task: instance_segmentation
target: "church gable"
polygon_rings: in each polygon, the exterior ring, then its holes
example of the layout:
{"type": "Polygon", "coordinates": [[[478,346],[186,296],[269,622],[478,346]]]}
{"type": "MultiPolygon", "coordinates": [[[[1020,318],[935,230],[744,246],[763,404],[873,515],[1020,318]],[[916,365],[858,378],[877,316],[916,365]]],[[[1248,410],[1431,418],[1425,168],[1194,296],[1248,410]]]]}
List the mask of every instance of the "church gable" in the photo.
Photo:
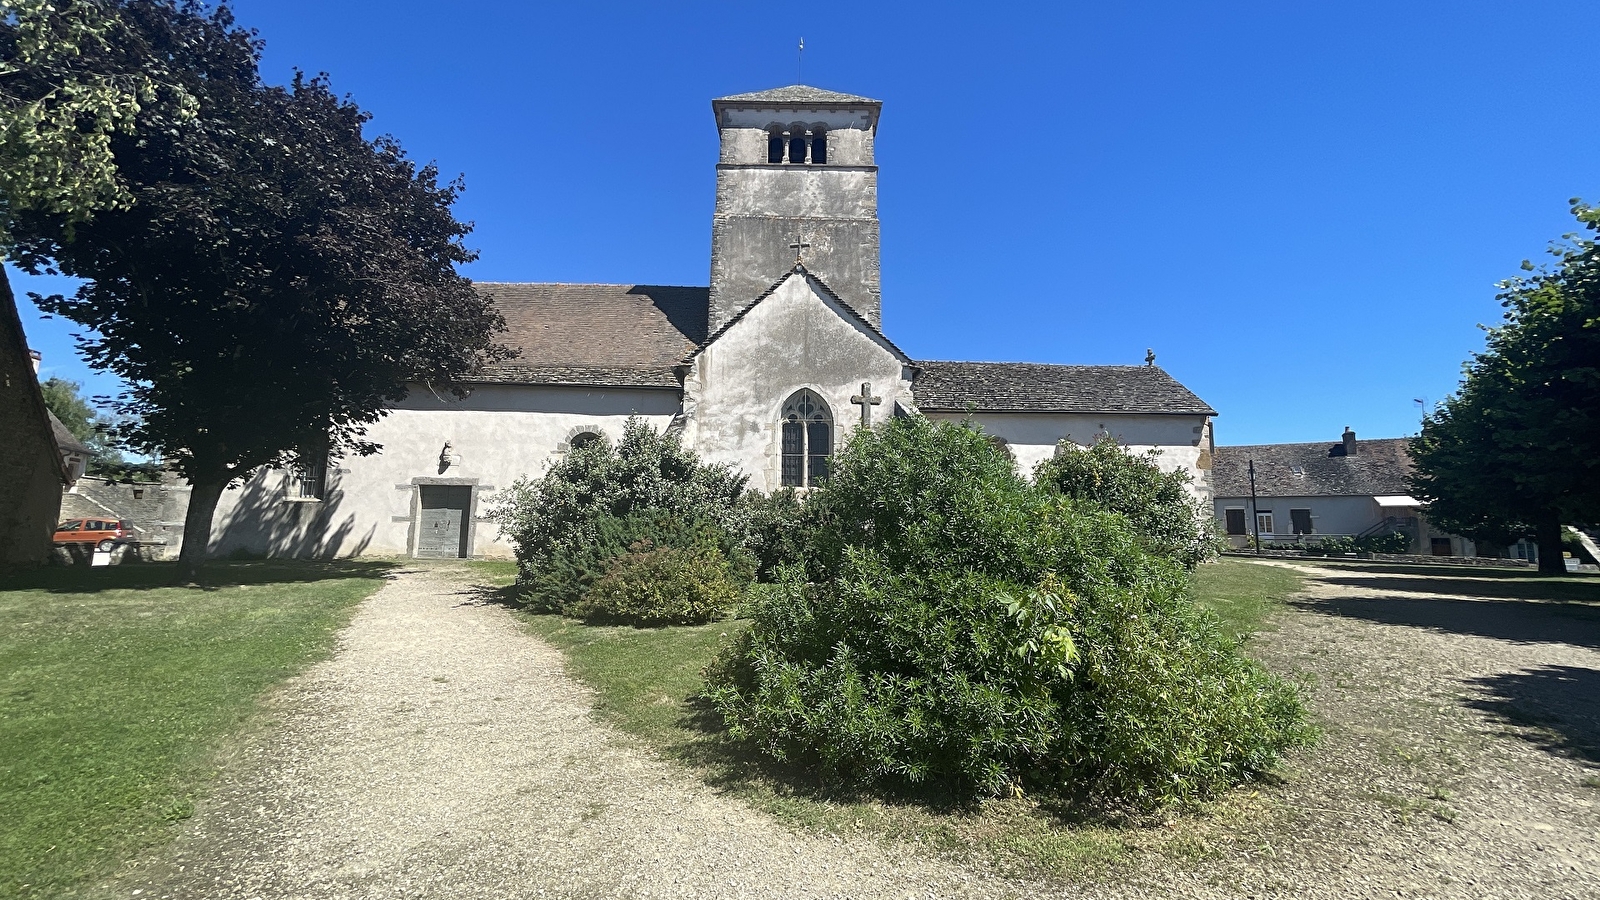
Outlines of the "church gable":
{"type": "Polygon", "coordinates": [[[824,457],[839,447],[852,428],[864,421],[880,421],[899,406],[910,407],[909,358],[804,268],[798,266],[764,294],[745,307],[689,359],[684,386],[685,437],[707,460],[734,463],[751,476],[752,487],[768,491],[783,485],[785,405],[804,412],[808,421],[828,424],[826,447],[819,444],[823,430],[790,439],[805,444],[803,451],[789,448],[788,456],[824,457]]]}

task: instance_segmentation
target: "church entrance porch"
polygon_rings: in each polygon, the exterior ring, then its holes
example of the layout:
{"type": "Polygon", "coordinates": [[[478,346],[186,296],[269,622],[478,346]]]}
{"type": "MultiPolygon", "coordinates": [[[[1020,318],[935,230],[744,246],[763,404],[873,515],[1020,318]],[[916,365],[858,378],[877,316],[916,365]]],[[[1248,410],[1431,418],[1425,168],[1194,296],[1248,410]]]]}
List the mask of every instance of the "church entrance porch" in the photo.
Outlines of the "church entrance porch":
{"type": "Polygon", "coordinates": [[[420,485],[419,489],[419,513],[417,542],[414,555],[419,558],[466,558],[469,554],[469,530],[471,526],[472,487],[468,485],[420,485]]]}

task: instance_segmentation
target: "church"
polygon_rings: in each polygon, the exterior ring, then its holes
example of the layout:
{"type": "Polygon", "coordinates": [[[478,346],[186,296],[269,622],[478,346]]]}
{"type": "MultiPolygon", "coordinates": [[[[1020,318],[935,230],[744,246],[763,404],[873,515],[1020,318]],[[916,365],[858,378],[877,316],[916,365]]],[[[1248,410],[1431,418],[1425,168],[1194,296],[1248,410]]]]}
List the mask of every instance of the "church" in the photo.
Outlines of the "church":
{"type": "Polygon", "coordinates": [[[916,360],[882,330],[875,143],[882,102],[798,84],[715,99],[712,106],[719,135],[709,286],[480,282],[508,324],[500,340],[519,351],[518,358],[475,375],[465,398],[419,385],[368,433],[383,451],[293,471],[260,471],[222,499],[212,537],[212,552],[316,556],[488,557],[512,553],[487,515],[495,493],[522,476],[536,477],[576,446],[616,438],[631,415],[676,434],[706,461],[732,464],[761,492],[816,485],[853,428],[900,415],[975,422],[1006,447],[1026,474],[1064,439],[1087,445],[1106,432],[1134,450],[1160,448],[1163,467],[1188,469],[1208,502],[1214,409],[1155,365],[1099,366],[916,360]]]}

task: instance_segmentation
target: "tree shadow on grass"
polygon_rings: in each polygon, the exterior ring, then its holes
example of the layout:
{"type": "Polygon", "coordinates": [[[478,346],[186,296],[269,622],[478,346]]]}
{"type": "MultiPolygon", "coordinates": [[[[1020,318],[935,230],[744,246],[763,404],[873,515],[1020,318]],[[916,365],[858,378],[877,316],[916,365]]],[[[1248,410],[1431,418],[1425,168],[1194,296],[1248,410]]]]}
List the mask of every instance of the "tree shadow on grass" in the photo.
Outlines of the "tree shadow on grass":
{"type": "Polygon", "coordinates": [[[1546,665],[1533,668],[1470,679],[1467,683],[1480,689],[1481,695],[1468,701],[1467,705],[1493,714],[1518,727],[1513,734],[1551,753],[1576,759],[1593,766],[1600,766],[1600,671],[1575,666],[1546,665]]]}
{"type": "Polygon", "coordinates": [[[258,561],[210,560],[202,568],[195,584],[181,583],[176,562],[133,563],[101,567],[46,567],[0,576],[0,592],[41,590],[61,594],[92,593],[116,590],[148,590],[181,587],[207,591],[243,585],[306,583],[337,579],[386,577],[401,567],[398,562],[389,560],[336,560],[275,559],[258,561]]]}
{"type": "Polygon", "coordinates": [[[1600,609],[1588,604],[1497,600],[1474,600],[1416,597],[1332,597],[1290,599],[1289,604],[1314,613],[1363,619],[1384,624],[1411,626],[1444,632],[1472,635],[1522,643],[1563,643],[1581,647],[1600,648],[1600,609]]]}
{"type": "MultiPolygon", "coordinates": [[[[1504,567],[1438,565],[1346,561],[1315,557],[1306,557],[1305,564],[1333,571],[1341,571],[1354,573],[1429,576],[1444,578],[1463,578],[1512,580],[1521,579],[1531,581],[1550,580],[1552,576],[1541,576],[1535,567],[1510,566],[1504,567]]],[[[1576,581],[1588,578],[1600,589],[1600,577],[1569,574],[1566,578],[1576,581]]]]}
{"type": "Polygon", "coordinates": [[[1588,582],[1530,577],[1519,579],[1485,579],[1433,576],[1422,578],[1387,577],[1351,574],[1317,579],[1325,583],[1388,593],[1410,593],[1534,601],[1547,601],[1600,604],[1600,581],[1588,582]]]}

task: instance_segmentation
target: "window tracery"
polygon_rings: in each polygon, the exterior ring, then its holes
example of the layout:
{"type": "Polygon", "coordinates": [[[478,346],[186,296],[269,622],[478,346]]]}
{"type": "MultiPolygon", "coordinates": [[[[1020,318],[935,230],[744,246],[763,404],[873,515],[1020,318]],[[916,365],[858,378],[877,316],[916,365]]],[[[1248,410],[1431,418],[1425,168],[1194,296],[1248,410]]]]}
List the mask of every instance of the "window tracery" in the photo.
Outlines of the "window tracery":
{"type": "Polygon", "coordinates": [[[793,487],[808,487],[817,485],[827,477],[832,454],[833,438],[833,417],[827,403],[809,389],[802,389],[791,396],[783,405],[781,414],[782,462],[781,485],[793,487]]]}

